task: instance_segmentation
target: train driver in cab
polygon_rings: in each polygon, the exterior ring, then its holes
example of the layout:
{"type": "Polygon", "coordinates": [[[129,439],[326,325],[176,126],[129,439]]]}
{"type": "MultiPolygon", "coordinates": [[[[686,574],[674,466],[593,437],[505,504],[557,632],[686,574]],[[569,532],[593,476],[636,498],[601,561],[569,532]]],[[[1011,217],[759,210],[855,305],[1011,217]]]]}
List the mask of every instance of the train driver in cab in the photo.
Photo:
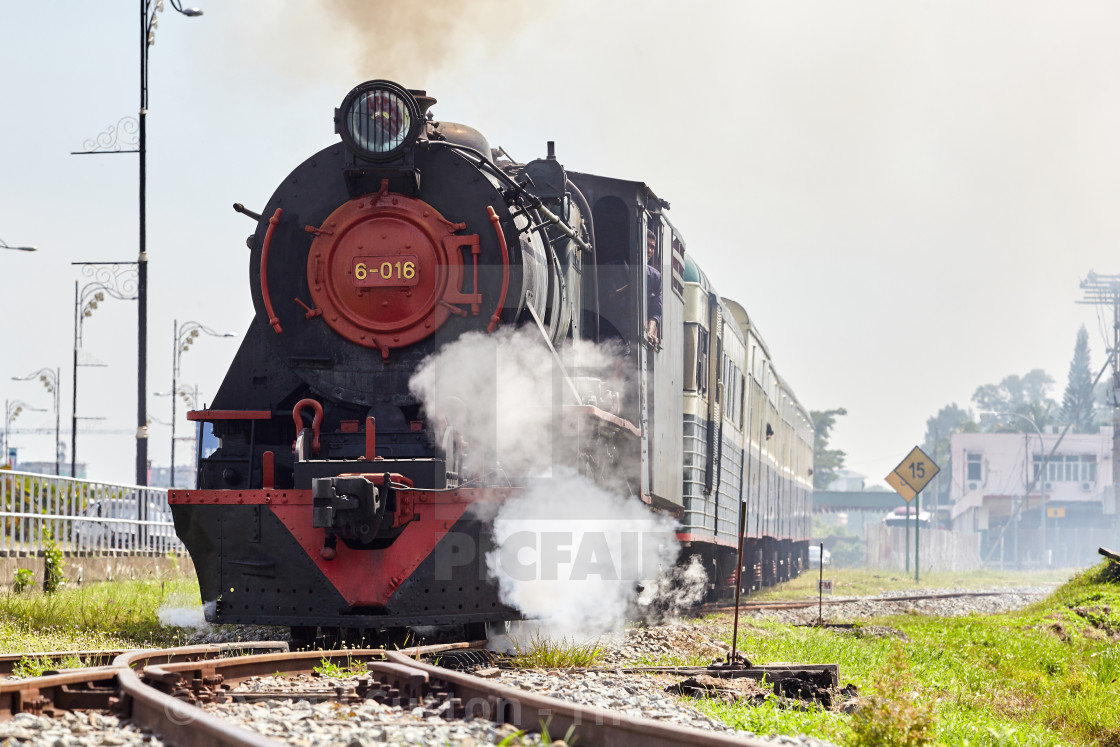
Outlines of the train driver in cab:
{"type": "Polygon", "coordinates": [[[660,346],[660,340],[662,309],[662,281],[658,251],[657,233],[655,228],[651,225],[647,232],[646,301],[646,311],[647,321],[645,334],[646,340],[653,349],[658,350],[660,346]]]}

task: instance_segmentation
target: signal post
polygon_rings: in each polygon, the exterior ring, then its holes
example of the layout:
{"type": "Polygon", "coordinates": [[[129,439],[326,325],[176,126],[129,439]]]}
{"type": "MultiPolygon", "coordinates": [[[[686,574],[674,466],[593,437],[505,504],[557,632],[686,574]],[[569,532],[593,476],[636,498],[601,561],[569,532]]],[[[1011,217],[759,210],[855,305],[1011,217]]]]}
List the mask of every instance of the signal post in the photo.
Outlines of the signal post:
{"type": "MultiPolygon", "coordinates": [[[[908,507],[911,500],[915,500],[915,551],[914,555],[915,581],[920,582],[919,552],[920,544],[920,493],[940,470],[939,466],[916,445],[912,450],[892,472],[886,476],[885,480],[906,502],[908,507]]],[[[906,572],[909,573],[909,508],[907,508],[906,521],[906,572]]]]}

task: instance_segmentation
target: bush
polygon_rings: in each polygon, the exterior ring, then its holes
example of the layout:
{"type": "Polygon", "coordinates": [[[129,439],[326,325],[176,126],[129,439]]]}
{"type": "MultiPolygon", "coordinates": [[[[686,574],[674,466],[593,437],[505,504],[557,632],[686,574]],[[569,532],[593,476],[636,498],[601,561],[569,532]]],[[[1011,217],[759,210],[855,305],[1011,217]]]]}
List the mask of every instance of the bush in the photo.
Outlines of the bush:
{"type": "Polygon", "coordinates": [[[32,570],[20,568],[15,571],[15,577],[13,585],[13,591],[18,594],[23,592],[32,586],[34,579],[32,570]]]}
{"type": "Polygon", "coordinates": [[[875,674],[871,693],[864,698],[860,708],[852,717],[851,724],[853,735],[852,747],[920,747],[934,743],[934,731],[933,702],[921,700],[920,686],[910,669],[902,644],[896,644],[886,665],[875,674]]]}
{"type": "Polygon", "coordinates": [[[44,534],[43,546],[44,550],[44,572],[43,591],[49,594],[53,594],[61,589],[65,582],[63,552],[57,545],[51,533],[48,529],[44,534]]]}

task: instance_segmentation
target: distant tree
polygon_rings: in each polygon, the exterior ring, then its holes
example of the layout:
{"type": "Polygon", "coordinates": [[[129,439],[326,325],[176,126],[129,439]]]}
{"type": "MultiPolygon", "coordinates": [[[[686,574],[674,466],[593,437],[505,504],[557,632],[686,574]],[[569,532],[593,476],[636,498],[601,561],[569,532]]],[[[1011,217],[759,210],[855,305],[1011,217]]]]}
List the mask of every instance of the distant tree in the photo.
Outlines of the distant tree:
{"type": "Polygon", "coordinates": [[[836,418],[847,414],[846,409],[841,408],[824,411],[811,411],[810,415],[814,425],[814,453],[813,484],[815,489],[822,490],[826,489],[836,478],[838,470],[843,469],[846,456],[845,451],[828,448],[831,429],[835,426],[836,418]]]}
{"type": "Polygon", "coordinates": [[[1094,427],[1112,426],[1114,404],[1113,401],[1111,376],[1105,375],[1097,384],[1094,390],[1094,427]]]}
{"type": "Polygon", "coordinates": [[[953,403],[944,407],[934,416],[927,419],[927,426],[922,448],[941,469],[945,479],[939,477],[932,486],[938,491],[938,503],[948,504],[951,484],[948,477],[952,472],[950,438],[954,432],[975,432],[979,430],[978,424],[974,421],[970,412],[953,403]]]}
{"type": "MultiPolygon", "coordinates": [[[[1045,425],[1051,424],[1057,408],[1055,401],[1048,396],[1048,391],[1054,384],[1054,379],[1041,369],[1034,369],[1023,376],[1013,375],[1006,377],[998,384],[990,384],[979,386],[971,398],[980,410],[1007,413],[1015,413],[1029,417],[1041,428],[1045,425]]],[[[1010,422],[998,421],[992,423],[994,430],[1010,430],[1030,429],[1030,426],[1021,421],[1016,425],[1010,422]]]]}
{"type": "Polygon", "coordinates": [[[1094,403],[1093,380],[1088,343],[1088,333],[1083,324],[1078,331],[1073,357],[1070,364],[1066,387],[1059,416],[1062,424],[1071,423],[1077,432],[1087,433],[1094,429],[1094,403]]]}

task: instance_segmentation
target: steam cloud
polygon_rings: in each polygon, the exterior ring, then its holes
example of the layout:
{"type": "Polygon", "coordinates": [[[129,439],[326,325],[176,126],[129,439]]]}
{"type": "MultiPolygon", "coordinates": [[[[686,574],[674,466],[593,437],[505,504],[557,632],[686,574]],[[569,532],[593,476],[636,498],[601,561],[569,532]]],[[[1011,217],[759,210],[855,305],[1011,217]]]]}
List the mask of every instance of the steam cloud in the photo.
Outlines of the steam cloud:
{"type": "MultiPolygon", "coordinates": [[[[210,624],[206,621],[204,607],[200,604],[190,602],[186,595],[173,595],[171,599],[156,612],[161,625],[198,629],[207,628],[210,624]]],[[[214,602],[208,602],[206,606],[212,606],[214,602]]]]}
{"type": "MultiPolygon", "coordinates": [[[[449,427],[468,445],[465,466],[469,474],[497,468],[511,476],[548,475],[553,465],[566,463],[559,458],[564,434],[558,431],[553,402],[575,404],[573,393],[561,377],[561,371],[536,330],[504,328],[495,334],[469,333],[443,348],[438,354],[425,360],[410,381],[410,389],[423,403],[429,419],[439,425],[437,435],[443,440],[449,427]]],[[[616,368],[616,360],[609,350],[579,341],[564,352],[568,373],[611,374],[616,368]]],[[[622,388],[622,381],[617,381],[614,391],[622,388]]]]}
{"type": "Polygon", "coordinates": [[[502,598],[531,618],[541,620],[550,635],[578,639],[619,628],[637,597],[639,582],[656,577],[671,567],[679,551],[673,519],[651,513],[640,501],[608,493],[580,474],[569,472],[530,488],[525,494],[504,503],[493,523],[497,549],[487,555],[488,570],[498,579],[502,598]]]}
{"type": "MultiPolygon", "coordinates": [[[[679,609],[697,598],[697,563],[682,571],[673,569],[679,550],[673,518],[654,513],[635,497],[611,491],[575,470],[572,424],[556,427],[554,403],[576,403],[570,387],[536,329],[505,329],[496,334],[470,333],[449,344],[423,363],[410,382],[411,391],[422,400],[429,421],[438,423],[437,436],[446,439],[450,428],[466,443],[465,472],[493,484],[526,485],[523,493],[501,504],[492,522],[496,549],[485,557],[489,573],[498,580],[502,600],[542,624],[548,635],[580,640],[619,628],[634,610],[655,609],[662,613],[679,609]]],[[[563,351],[566,369],[585,402],[590,395],[611,403],[622,386],[617,376],[618,358],[610,350],[579,342],[563,351]]]]}

